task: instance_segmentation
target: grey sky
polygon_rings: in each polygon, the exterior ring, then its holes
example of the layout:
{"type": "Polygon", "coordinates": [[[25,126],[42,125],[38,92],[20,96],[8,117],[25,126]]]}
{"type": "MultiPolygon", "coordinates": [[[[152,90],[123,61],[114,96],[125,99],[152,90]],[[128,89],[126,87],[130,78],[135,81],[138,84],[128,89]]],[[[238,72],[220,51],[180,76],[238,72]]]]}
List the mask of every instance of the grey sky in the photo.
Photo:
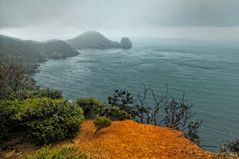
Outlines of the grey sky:
{"type": "Polygon", "coordinates": [[[29,34],[38,31],[41,33],[52,32],[53,35],[56,30],[59,32],[66,32],[66,34],[74,34],[69,30],[76,32],[76,29],[79,33],[88,30],[102,30],[109,33],[120,32],[124,33],[125,31],[137,34],[135,30],[139,32],[149,29],[157,30],[157,28],[174,28],[172,29],[183,27],[189,28],[203,27],[208,28],[217,27],[226,27],[232,29],[239,27],[239,0],[0,0],[0,33],[18,32],[20,30],[29,34]]]}

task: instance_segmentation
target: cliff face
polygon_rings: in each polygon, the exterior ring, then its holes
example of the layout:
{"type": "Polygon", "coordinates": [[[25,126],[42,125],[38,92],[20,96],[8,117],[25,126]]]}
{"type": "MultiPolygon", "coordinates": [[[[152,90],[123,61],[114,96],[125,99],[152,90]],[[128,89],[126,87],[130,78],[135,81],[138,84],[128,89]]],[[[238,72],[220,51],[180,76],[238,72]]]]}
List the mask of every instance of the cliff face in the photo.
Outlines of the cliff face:
{"type": "Polygon", "coordinates": [[[80,49],[103,49],[118,48],[128,49],[133,47],[129,39],[127,38],[122,38],[121,43],[113,41],[112,41],[108,39],[100,33],[96,31],[88,31],[72,39],[67,40],[66,42],[72,46],[73,48],[80,49]]]}

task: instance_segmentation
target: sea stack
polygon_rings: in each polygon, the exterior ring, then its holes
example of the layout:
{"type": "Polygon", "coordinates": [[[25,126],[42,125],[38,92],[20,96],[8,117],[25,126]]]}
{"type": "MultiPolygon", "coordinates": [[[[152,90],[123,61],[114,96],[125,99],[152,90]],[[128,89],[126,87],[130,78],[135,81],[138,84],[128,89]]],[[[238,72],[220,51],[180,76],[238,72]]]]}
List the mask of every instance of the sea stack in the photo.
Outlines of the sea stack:
{"type": "Polygon", "coordinates": [[[129,38],[125,37],[124,36],[121,40],[120,45],[121,43],[121,48],[124,49],[131,49],[132,48],[132,44],[129,38]]]}

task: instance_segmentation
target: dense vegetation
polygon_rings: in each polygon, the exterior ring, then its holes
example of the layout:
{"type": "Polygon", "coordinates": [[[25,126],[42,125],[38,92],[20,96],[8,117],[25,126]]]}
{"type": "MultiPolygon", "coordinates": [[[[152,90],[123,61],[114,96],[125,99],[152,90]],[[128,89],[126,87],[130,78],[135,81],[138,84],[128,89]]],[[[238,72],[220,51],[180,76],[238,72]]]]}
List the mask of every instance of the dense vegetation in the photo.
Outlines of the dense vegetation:
{"type": "Polygon", "coordinates": [[[29,135],[30,135],[39,141],[39,142],[44,144],[65,139],[66,137],[70,137],[76,135],[79,130],[81,122],[83,121],[83,113],[82,109],[73,103],[69,103],[63,99],[52,99],[45,97],[40,98],[31,98],[24,100],[10,100],[2,101],[0,107],[1,136],[5,136],[6,137],[8,133],[18,130],[23,130],[29,135]]]}
{"type": "Polygon", "coordinates": [[[35,84],[29,76],[25,74],[23,69],[16,66],[5,67],[1,66],[0,69],[1,70],[0,75],[1,90],[0,99],[0,141],[6,140],[10,135],[12,133],[17,131],[24,132],[24,137],[31,137],[36,140],[40,143],[44,144],[65,139],[65,138],[70,137],[76,135],[84,118],[82,108],[73,103],[63,99],[62,92],[57,90],[45,89],[41,89],[35,86],[35,84]]]}
{"type": "Polygon", "coordinates": [[[104,116],[109,118],[112,120],[118,120],[131,119],[131,115],[129,114],[125,111],[116,106],[108,105],[99,100],[95,98],[79,98],[77,101],[78,106],[82,107],[84,111],[84,116],[87,118],[92,119],[97,117],[104,116]]]}
{"type": "Polygon", "coordinates": [[[39,62],[45,61],[49,58],[55,59],[67,57],[77,55],[78,51],[74,49],[69,45],[65,42],[60,40],[53,40],[45,42],[39,42],[22,40],[5,36],[1,35],[0,36],[0,64],[7,65],[14,64],[21,65],[25,68],[27,72],[34,72],[39,62]]]}

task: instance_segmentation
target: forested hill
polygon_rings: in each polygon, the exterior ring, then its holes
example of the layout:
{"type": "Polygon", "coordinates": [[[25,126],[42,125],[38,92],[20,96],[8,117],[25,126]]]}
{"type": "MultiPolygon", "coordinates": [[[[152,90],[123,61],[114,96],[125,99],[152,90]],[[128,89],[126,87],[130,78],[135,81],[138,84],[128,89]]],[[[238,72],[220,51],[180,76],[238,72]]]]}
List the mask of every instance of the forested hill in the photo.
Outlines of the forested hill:
{"type": "Polygon", "coordinates": [[[59,40],[52,40],[44,42],[39,42],[23,40],[6,36],[2,35],[0,35],[0,64],[8,65],[13,64],[21,65],[25,66],[29,66],[35,67],[38,62],[46,61],[49,57],[54,59],[67,57],[77,55],[78,51],[71,47],[70,45],[63,41],[59,40]]]}
{"type": "Polygon", "coordinates": [[[88,31],[72,39],[66,40],[66,42],[76,49],[108,49],[115,48],[130,49],[132,48],[132,44],[129,38],[123,37],[125,38],[122,38],[120,43],[115,41],[112,41],[110,40],[100,33],[96,31],[88,31]]]}

